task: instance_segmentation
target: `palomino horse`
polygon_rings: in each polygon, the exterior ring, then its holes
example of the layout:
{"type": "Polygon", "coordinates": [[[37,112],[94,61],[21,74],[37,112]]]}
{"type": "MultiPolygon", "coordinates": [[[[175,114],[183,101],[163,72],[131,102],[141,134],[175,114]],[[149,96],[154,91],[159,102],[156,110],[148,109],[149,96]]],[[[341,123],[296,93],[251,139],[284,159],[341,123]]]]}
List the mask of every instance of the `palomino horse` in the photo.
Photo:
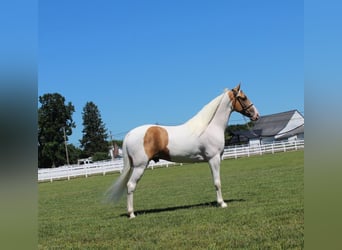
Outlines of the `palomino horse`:
{"type": "Polygon", "coordinates": [[[201,162],[205,161],[209,163],[216,191],[218,204],[223,208],[227,206],[222,197],[221,191],[220,168],[221,158],[224,147],[224,133],[229,118],[232,111],[236,111],[248,117],[254,121],[259,118],[259,114],[256,108],[242,91],[239,85],[231,90],[226,90],[201,109],[196,115],[182,125],[176,126],[143,125],[132,130],[126,135],[123,144],[124,167],[120,176],[118,179],[107,192],[107,198],[110,200],[118,201],[124,192],[127,191],[127,208],[129,218],[134,218],[133,201],[133,193],[148,164],[152,159],[156,162],[160,159],[176,162],[201,162]]]}

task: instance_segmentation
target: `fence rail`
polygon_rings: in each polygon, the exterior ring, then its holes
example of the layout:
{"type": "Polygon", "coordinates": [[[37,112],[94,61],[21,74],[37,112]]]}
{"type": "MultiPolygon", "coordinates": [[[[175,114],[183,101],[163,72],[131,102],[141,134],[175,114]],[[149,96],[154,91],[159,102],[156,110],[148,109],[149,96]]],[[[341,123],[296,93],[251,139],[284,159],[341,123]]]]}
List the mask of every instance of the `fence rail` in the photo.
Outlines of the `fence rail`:
{"type": "MultiPolygon", "coordinates": [[[[121,172],[123,165],[123,159],[115,159],[117,160],[101,161],[88,164],[64,166],[56,168],[42,169],[38,169],[38,182],[47,181],[51,181],[61,179],[68,179],[75,177],[81,176],[88,177],[89,175],[100,174],[104,175],[111,172],[121,172]]],[[[242,145],[230,147],[226,147],[222,156],[222,159],[236,159],[240,157],[248,157],[252,155],[260,155],[270,153],[283,152],[297,150],[304,148],[304,140],[296,140],[289,142],[290,141],[278,142],[272,143],[252,146],[246,145],[242,145]]],[[[170,165],[174,165],[179,164],[172,162],[161,160],[157,163],[151,162],[149,166],[152,169],[156,167],[167,167],[170,165]]]]}
{"type": "MultiPolygon", "coordinates": [[[[98,174],[106,175],[108,173],[117,172],[121,172],[123,168],[123,162],[122,157],[113,161],[112,160],[104,161],[100,161],[92,163],[79,165],[62,166],[60,167],[54,168],[38,169],[38,182],[48,181],[52,182],[52,181],[60,179],[68,179],[80,176],[87,177],[91,175],[98,174]]],[[[156,167],[161,167],[178,164],[178,163],[171,162],[163,160],[161,160],[157,163],[151,162],[149,166],[152,169],[156,167]]]]}
{"type": "Polygon", "coordinates": [[[276,142],[267,144],[255,145],[256,146],[243,145],[227,147],[225,149],[222,158],[225,159],[243,157],[248,157],[252,155],[260,155],[270,153],[283,152],[296,150],[305,148],[304,147],[304,140],[296,140],[292,141],[288,141],[276,142]]]}

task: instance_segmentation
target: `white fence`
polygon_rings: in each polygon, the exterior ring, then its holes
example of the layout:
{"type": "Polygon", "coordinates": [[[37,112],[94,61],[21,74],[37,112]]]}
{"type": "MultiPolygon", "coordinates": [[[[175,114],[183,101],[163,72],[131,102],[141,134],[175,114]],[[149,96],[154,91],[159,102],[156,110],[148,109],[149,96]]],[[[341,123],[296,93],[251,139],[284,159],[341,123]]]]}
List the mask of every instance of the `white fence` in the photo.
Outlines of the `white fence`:
{"type": "Polygon", "coordinates": [[[237,159],[239,157],[248,157],[252,155],[260,155],[270,153],[283,152],[296,150],[305,148],[304,147],[304,140],[295,140],[291,141],[287,141],[277,142],[266,144],[262,144],[253,146],[246,145],[242,145],[226,147],[223,154],[222,158],[225,159],[233,158],[237,159]]]}
{"type": "MultiPolygon", "coordinates": [[[[123,159],[115,159],[117,160],[101,161],[88,164],[64,166],[56,168],[42,169],[38,169],[38,181],[51,181],[59,179],[68,179],[75,177],[82,176],[87,177],[94,174],[100,174],[104,175],[110,172],[121,172],[123,165],[123,159]]],[[[295,141],[274,142],[276,143],[258,145],[254,146],[244,145],[235,146],[231,147],[226,147],[223,154],[222,159],[226,159],[244,157],[248,157],[252,155],[260,155],[268,153],[284,152],[296,150],[304,148],[304,140],[293,140],[295,141]]],[[[151,162],[149,166],[150,168],[167,166],[177,164],[177,163],[161,160],[157,163],[151,162]]]]}
{"type": "MultiPolygon", "coordinates": [[[[61,179],[66,179],[70,180],[70,178],[81,176],[88,177],[89,175],[100,174],[105,175],[106,173],[117,172],[121,172],[123,165],[123,160],[119,158],[113,161],[112,160],[104,161],[100,161],[92,163],[79,165],[75,165],[65,166],[54,168],[38,169],[38,182],[47,181],[53,182],[51,181],[61,179]]],[[[160,160],[158,163],[150,162],[149,168],[168,166],[178,164],[164,160],[160,160]]]]}

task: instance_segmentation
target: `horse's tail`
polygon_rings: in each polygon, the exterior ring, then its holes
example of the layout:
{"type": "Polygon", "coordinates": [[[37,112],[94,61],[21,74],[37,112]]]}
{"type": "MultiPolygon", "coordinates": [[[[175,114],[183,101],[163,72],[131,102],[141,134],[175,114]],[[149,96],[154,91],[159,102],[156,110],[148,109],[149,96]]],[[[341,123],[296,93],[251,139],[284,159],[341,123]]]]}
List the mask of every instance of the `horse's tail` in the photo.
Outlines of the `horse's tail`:
{"type": "Polygon", "coordinates": [[[123,160],[124,166],[122,170],[121,174],[114,184],[107,190],[106,195],[106,202],[118,202],[124,193],[127,189],[127,183],[130,177],[131,169],[131,162],[127,151],[127,147],[124,139],[123,148],[123,160]]]}

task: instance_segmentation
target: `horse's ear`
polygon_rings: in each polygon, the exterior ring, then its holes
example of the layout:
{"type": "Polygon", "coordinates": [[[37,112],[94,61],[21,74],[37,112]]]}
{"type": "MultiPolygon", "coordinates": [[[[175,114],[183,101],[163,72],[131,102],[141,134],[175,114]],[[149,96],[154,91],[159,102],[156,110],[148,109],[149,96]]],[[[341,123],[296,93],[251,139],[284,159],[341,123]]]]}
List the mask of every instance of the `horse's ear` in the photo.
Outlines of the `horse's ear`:
{"type": "Polygon", "coordinates": [[[240,88],[241,82],[233,89],[237,92],[239,92],[240,88]]]}

